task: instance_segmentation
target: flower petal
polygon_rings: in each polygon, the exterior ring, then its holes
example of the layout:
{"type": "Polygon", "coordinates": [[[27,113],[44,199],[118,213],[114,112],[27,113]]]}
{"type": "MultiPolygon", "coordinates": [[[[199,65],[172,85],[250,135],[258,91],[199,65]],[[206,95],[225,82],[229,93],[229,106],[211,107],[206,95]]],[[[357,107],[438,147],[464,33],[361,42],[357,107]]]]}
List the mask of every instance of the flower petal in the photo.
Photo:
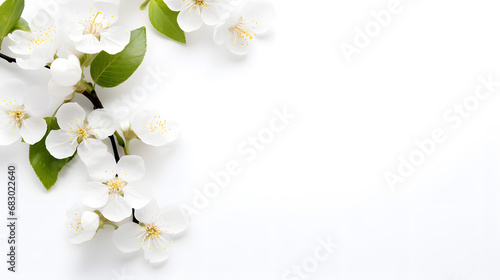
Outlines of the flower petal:
{"type": "Polygon", "coordinates": [[[252,30],[257,33],[263,33],[268,31],[273,26],[276,17],[276,13],[275,9],[271,3],[267,1],[257,0],[248,3],[244,8],[243,15],[244,19],[248,19],[248,23],[252,30]]]}
{"type": "Polygon", "coordinates": [[[221,18],[219,13],[217,4],[207,3],[207,7],[202,8],[201,12],[201,16],[204,23],[208,25],[215,25],[219,22],[220,18],[221,18]]]}
{"type": "Polygon", "coordinates": [[[152,263],[156,263],[166,261],[170,257],[172,250],[172,245],[170,239],[166,236],[162,235],[161,238],[152,239],[154,240],[149,239],[143,242],[142,246],[145,255],[145,259],[150,261],[152,263]]]}
{"type": "Polygon", "coordinates": [[[250,39],[246,40],[243,38],[239,38],[232,35],[230,40],[226,41],[226,44],[229,50],[233,53],[239,55],[245,55],[249,53],[250,51],[251,46],[253,46],[250,39]]]}
{"type": "Polygon", "coordinates": [[[62,130],[56,130],[50,132],[46,139],[46,147],[50,154],[54,157],[60,159],[67,158],[73,155],[76,150],[78,145],[76,142],[72,144],[72,138],[71,134],[66,132],[62,130]]]}
{"type": "Polygon", "coordinates": [[[144,207],[135,211],[135,217],[141,222],[146,223],[150,223],[155,221],[155,217],[158,217],[160,214],[160,209],[156,201],[152,200],[151,202],[144,207]]]}
{"type": "Polygon", "coordinates": [[[107,153],[107,147],[101,140],[95,139],[87,139],[82,141],[82,142],[78,147],[78,154],[81,160],[88,166],[92,161],[92,160],[101,156],[106,153],[107,153]]]}
{"type": "Polygon", "coordinates": [[[88,171],[89,175],[93,180],[102,182],[106,182],[115,177],[117,173],[116,163],[113,155],[109,153],[105,153],[91,160],[88,166],[88,171]]]}
{"type": "Polygon", "coordinates": [[[95,208],[99,208],[105,206],[109,199],[109,191],[106,185],[100,182],[89,182],[83,189],[83,194],[82,203],[89,207],[95,208]]]}
{"type": "Polygon", "coordinates": [[[161,213],[157,220],[156,224],[164,230],[165,230],[167,234],[171,235],[175,235],[180,234],[185,231],[188,227],[190,222],[190,218],[186,211],[180,207],[176,205],[168,205],[161,209],[161,213]]]}
{"type": "MultiPolygon", "coordinates": [[[[90,34],[85,34],[87,35],[82,35],[78,41],[75,41],[75,47],[78,51],[89,54],[94,54],[98,53],[103,50],[100,42],[94,35],[90,34]]],[[[72,38],[76,38],[76,35],[75,37],[72,38]]]]}
{"type": "Polygon", "coordinates": [[[18,58],[16,59],[16,63],[21,69],[28,70],[37,70],[43,68],[47,63],[46,61],[33,57],[29,57],[31,58],[18,58]]]}
{"type": "Polygon", "coordinates": [[[95,212],[91,211],[85,211],[82,215],[81,221],[82,227],[87,231],[92,232],[96,233],[95,232],[98,228],[100,223],[99,222],[99,217],[95,212]]]}
{"type": "MultiPolygon", "coordinates": [[[[111,4],[115,6],[117,6],[120,4],[120,0],[95,0],[91,3],[95,6],[99,8],[105,8],[99,5],[101,5],[106,4],[111,4]]],[[[109,5],[108,6],[108,8],[110,8],[109,5]]],[[[118,7],[114,7],[116,8],[118,7]]]]}
{"type": "Polygon", "coordinates": [[[68,220],[81,220],[81,215],[82,215],[84,211],[88,210],[89,209],[85,209],[85,206],[78,203],[73,205],[66,211],[66,216],[68,220]]]}
{"type": "Polygon", "coordinates": [[[231,36],[231,31],[230,33],[229,29],[231,26],[231,19],[228,19],[227,21],[222,24],[216,26],[214,32],[214,40],[216,44],[221,45],[230,40],[231,36]]]}
{"type": "Polygon", "coordinates": [[[30,117],[24,121],[20,131],[20,134],[25,142],[31,145],[36,143],[40,141],[43,137],[45,134],[47,129],[47,125],[46,121],[42,118],[30,117]]]}
{"type": "Polygon", "coordinates": [[[113,234],[113,242],[117,248],[121,251],[125,253],[136,251],[141,248],[140,242],[141,244],[142,239],[141,235],[145,235],[145,230],[143,229],[137,224],[131,222],[120,226],[113,234]]]}
{"type": "Polygon", "coordinates": [[[16,125],[15,120],[11,117],[7,115],[2,112],[0,112],[0,145],[9,145],[17,141],[21,137],[19,128],[16,125]]]}
{"type": "Polygon", "coordinates": [[[121,195],[115,194],[109,197],[110,198],[107,204],[103,207],[101,211],[104,216],[108,219],[115,222],[119,222],[128,217],[132,214],[132,207],[129,206],[121,195]]]}
{"type": "Polygon", "coordinates": [[[85,110],[78,104],[74,102],[70,102],[72,103],[67,103],[61,106],[56,114],[57,122],[61,129],[67,131],[72,129],[76,123],[81,123],[84,121],[86,114],[85,110]]]}
{"type": "Polygon", "coordinates": [[[122,51],[129,42],[130,40],[130,33],[126,30],[120,27],[113,27],[101,34],[100,42],[103,50],[112,55],[122,51]]]}
{"type": "Polygon", "coordinates": [[[111,114],[107,111],[103,109],[98,109],[93,111],[89,114],[87,118],[89,127],[93,128],[93,132],[97,138],[102,140],[109,136],[113,134],[116,129],[115,122],[111,114]]]}
{"type": "Polygon", "coordinates": [[[51,62],[54,60],[54,56],[56,52],[56,45],[40,45],[33,49],[33,50],[29,56],[22,58],[18,58],[16,62],[20,68],[27,70],[35,70],[43,68],[46,64],[51,62]]]}
{"type": "Polygon", "coordinates": [[[21,55],[28,55],[32,52],[27,42],[32,39],[31,33],[29,32],[24,31],[20,30],[17,30],[7,35],[14,43],[13,45],[9,46],[9,48],[14,54],[21,55]]]}
{"type": "Polygon", "coordinates": [[[53,95],[57,97],[64,98],[69,95],[73,93],[75,91],[74,86],[70,86],[66,87],[67,86],[62,86],[58,84],[52,79],[50,80],[49,81],[48,86],[49,92],[53,95]]]}
{"type": "Polygon", "coordinates": [[[144,161],[141,157],[134,155],[126,155],[121,158],[117,164],[117,173],[119,177],[128,182],[132,182],[140,180],[144,176],[145,172],[145,166],[144,161]]]}
{"type": "Polygon", "coordinates": [[[173,11],[179,11],[185,8],[189,5],[190,2],[194,2],[193,1],[179,0],[164,0],[165,4],[173,11]]]}
{"type": "Polygon", "coordinates": [[[188,7],[182,10],[181,10],[179,14],[177,19],[179,26],[182,30],[186,32],[190,32],[194,31],[198,29],[202,26],[203,22],[201,16],[198,12],[198,8],[194,8],[188,7]]]}
{"type": "Polygon", "coordinates": [[[54,81],[59,85],[67,87],[75,85],[81,80],[82,76],[82,71],[80,63],[78,59],[74,54],[70,54],[67,59],[63,58],[58,58],[52,62],[50,69],[51,75],[54,81]]]}
{"type": "Polygon", "coordinates": [[[129,185],[125,186],[123,190],[124,194],[124,198],[128,205],[135,209],[139,209],[142,208],[150,202],[152,198],[151,192],[148,186],[138,186],[134,184],[127,184],[129,185]]]}

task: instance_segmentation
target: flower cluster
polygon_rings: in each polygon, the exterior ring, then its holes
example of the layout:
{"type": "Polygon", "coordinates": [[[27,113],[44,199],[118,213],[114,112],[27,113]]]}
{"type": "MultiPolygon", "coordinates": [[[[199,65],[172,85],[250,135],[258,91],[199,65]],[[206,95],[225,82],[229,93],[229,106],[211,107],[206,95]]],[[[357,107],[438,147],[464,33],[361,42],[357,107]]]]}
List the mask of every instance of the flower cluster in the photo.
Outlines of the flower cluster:
{"type": "Polygon", "coordinates": [[[226,45],[229,50],[235,54],[244,55],[248,53],[258,35],[266,32],[273,26],[275,15],[274,7],[268,2],[256,0],[250,1],[204,0],[165,0],[165,2],[171,10],[180,12],[177,18],[180,28],[186,32],[191,32],[197,30],[204,25],[215,26],[213,37],[215,42],[219,45],[226,45]]]}
{"type": "MultiPolygon", "coordinates": [[[[152,190],[140,182],[146,172],[144,160],[139,156],[130,154],[129,144],[134,138],[154,146],[161,146],[176,140],[180,129],[174,124],[151,112],[138,112],[120,128],[110,111],[104,109],[95,91],[95,84],[88,81],[83,72],[101,52],[111,56],[120,52],[130,44],[130,32],[118,26],[118,1],[96,0],[75,15],[73,21],[56,20],[46,14],[42,17],[38,16],[31,22],[29,30],[15,30],[9,36],[11,41],[10,50],[15,54],[18,66],[27,70],[49,68],[51,78],[48,82],[48,91],[63,101],[50,118],[42,118],[30,96],[17,96],[11,93],[0,99],[0,145],[9,145],[21,139],[32,146],[31,151],[35,154],[35,145],[50,155],[48,165],[62,160],[70,161],[76,154],[84,162],[92,181],[82,188],[82,202],[69,211],[67,226],[71,242],[76,244],[90,240],[106,225],[115,226],[114,240],[120,250],[127,252],[141,245],[145,251],[145,257],[152,262],[165,261],[170,253],[171,235],[179,233],[186,228],[189,220],[184,212],[172,205],[161,211],[153,199],[152,190]],[[119,159],[119,153],[110,154],[105,142],[109,137],[115,146],[115,136],[121,140],[125,155],[119,159]],[[88,98],[96,108],[88,114],[79,103],[73,101],[76,94],[81,94],[88,98]],[[127,238],[139,232],[137,244],[127,245],[127,238]],[[39,18],[47,18],[47,22],[41,22],[39,18]],[[132,218],[134,222],[125,223],[132,218]]],[[[42,181],[47,175],[41,171],[38,175],[42,181]]],[[[39,167],[37,163],[31,162],[36,172],[39,167]]]]}
{"type": "MultiPolygon", "coordinates": [[[[21,91],[18,86],[9,87],[0,98],[0,145],[8,145],[21,141],[29,145],[29,160],[33,169],[46,189],[50,190],[56,182],[60,171],[75,157],[83,162],[90,178],[88,183],[81,187],[82,200],[67,212],[67,226],[70,242],[77,244],[91,240],[99,231],[112,226],[114,230],[113,241],[119,250],[127,253],[143,248],[145,258],[151,262],[164,262],[171,254],[171,241],[188,228],[189,216],[179,206],[169,205],[160,209],[154,197],[152,187],[144,184],[142,179],[146,174],[146,164],[140,156],[131,154],[130,147],[131,140],[156,147],[166,145],[178,139],[180,129],[177,124],[153,112],[146,111],[136,112],[126,120],[116,118],[114,112],[104,108],[96,92],[97,86],[109,88],[118,86],[129,78],[141,64],[147,49],[146,27],[130,31],[120,26],[118,14],[120,0],[101,0],[75,1],[60,6],[64,16],[59,16],[40,10],[29,23],[21,18],[24,7],[24,0],[5,0],[0,6],[0,26],[9,32],[0,33],[0,49],[5,38],[9,40],[8,47],[14,58],[0,53],[0,57],[26,70],[47,69],[50,74],[45,91],[23,95],[12,92],[21,91]],[[48,108],[40,109],[42,103],[36,100],[45,93],[51,93],[61,104],[50,117],[43,117],[48,108]],[[75,96],[85,97],[94,106],[92,111],[85,110],[75,96]],[[124,155],[120,156],[119,145],[124,155]]],[[[215,26],[214,38],[217,44],[226,44],[231,51],[237,54],[246,54],[255,36],[270,29],[274,13],[272,6],[266,2],[230,3],[225,0],[147,0],[141,8],[150,2],[150,19],[153,26],[168,37],[180,41],[185,37],[184,33],[199,29],[203,25],[215,26]],[[179,24],[173,24],[168,16],[175,16],[179,24]],[[158,27],[170,26],[170,30],[158,27]]]]}

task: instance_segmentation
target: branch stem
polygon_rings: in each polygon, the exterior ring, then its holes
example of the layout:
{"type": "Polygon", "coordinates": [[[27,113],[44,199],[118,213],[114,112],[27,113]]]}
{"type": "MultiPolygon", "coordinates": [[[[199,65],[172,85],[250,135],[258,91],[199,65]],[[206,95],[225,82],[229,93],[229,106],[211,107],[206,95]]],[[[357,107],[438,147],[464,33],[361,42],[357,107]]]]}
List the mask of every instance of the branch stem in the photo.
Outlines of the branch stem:
{"type": "Polygon", "coordinates": [[[5,60],[10,63],[16,63],[16,59],[12,57],[5,55],[1,53],[0,54],[0,58],[4,59],[5,60]]]}

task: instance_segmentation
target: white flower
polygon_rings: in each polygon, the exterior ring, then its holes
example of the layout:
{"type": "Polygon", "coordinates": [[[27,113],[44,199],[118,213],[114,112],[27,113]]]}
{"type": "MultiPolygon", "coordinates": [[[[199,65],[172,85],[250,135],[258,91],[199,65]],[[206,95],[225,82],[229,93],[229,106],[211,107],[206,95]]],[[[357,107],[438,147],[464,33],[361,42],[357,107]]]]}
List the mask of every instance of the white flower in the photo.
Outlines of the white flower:
{"type": "Polygon", "coordinates": [[[46,121],[43,118],[34,116],[28,98],[25,102],[21,96],[10,96],[8,97],[0,98],[0,145],[10,145],[22,137],[25,142],[29,144],[34,144],[41,140],[45,134],[47,129],[46,121]]]}
{"type": "Polygon", "coordinates": [[[82,69],[78,58],[74,55],[70,54],[67,59],[63,58],[57,58],[51,65],[50,70],[52,78],[49,82],[49,91],[54,95],[60,97],[65,97],[73,93],[77,89],[76,86],[78,82],[82,79],[82,69]]]}
{"type": "Polygon", "coordinates": [[[220,19],[222,11],[221,0],[165,0],[165,2],[172,11],[180,11],[177,19],[179,26],[184,32],[190,32],[199,29],[204,22],[207,25],[214,25],[218,23],[220,19]]]}
{"type": "Polygon", "coordinates": [[[176,140],[180,133],[180,129],[176,123],[168,121],[159,115],[155,115],[149,112],[141,112],[134,116],[130,123],[130,127],[134,133],[138,136],[140,140],[146,144],[154,146],[160,146],[165,145],[176,140]]]}
{"type": "Polygon", "coordinates": [[[17,30],[7,36],[15,43],[8,48],[15,54],[20,56],[15,58],[17,63],[21,68],[28,70],[34,70],[42,68],[53,61],[56,53],[61,44],[61,37],[58,33],[58,28],[53,18],[43,11],[40,11],[30,24],[31,32],[28,32],[17,30]],[[39,20],[41,18],[45,19],[43,21],[39,20]]]}
{"type": "Polygon", "coordinates": [[[128,43],[130,38],[129,32],[122,28],[114,25],[118,18],[118,5],[119,1],[105,0],[94,0],[89,11],[82,14],[77,14],[78,19],[72,27],[69,33],[69,37],[75,44],[76,49],[84,53],[95,54],[101,51],[105,51],[110,54],[115,54],[123,50],[128,43]]]}
{"type": "Polygon", "coordinates": [[[171,253],[172,247],[171,240],[174,235],[178,235],[186,230],[189,224],[189,217],[186,212],[178,206],[171,205],[160,209],[155,201],[153,201],[145,207],[136,211],[135,216],[139,220],[140,224],[130,222],[121,226],[114,232],[113,239],[114,243],[124,253],[136,251],[142,248],[146,259],[153,263],[160,262],[167,260],[171,253]]]}
{"type": "Polygon", "coordinates": [[[241,9],[233,12],[227,19],[216,26],[214,34],[214,40],[218,45],[226,44],[230,51],[239,55],[244,55],[248,53],[257,34],[265,33],[271,28],[274,22],[275,15],[275,11],[273,7],[270,3],[261,1],[253,1],[250,3],[243,5],[241,9]]]}
{"type": "Polygon", "coordinates": [[[130,216],[132,212],[132,208],[138,209],[143,207],[150,202],[149,187],[139,185],[139,180],[145,175],[145,168],[143,158],[134,155],[128,156],[124,156],[116,163],[113,156],[107,152],[106,154],[93,160],[88,168],[90,177],[95,181],[88,184],[86,188],[82,202],[86,205],[93,208],[99,208],[104,217],[112,221],[118,222],[130,216]]]}
{"type": "Polygon", "coordinates": [[[67,228],[69,233],[70,241],[74,244],[79,244],[87,241],[92,239],[95,235],[100,225],[99,215],[80,206],[75,206],[71,209],[67,211],[67,228]]]}
{"type": "Polygon", "coordinates": [[[86,113],[82,107],[76,103],[65,103],[58,111],[56,115],[57,121],[60,129],[51,131],[46,140],[46,145],[47,149],[53,157],[60,159],[72,156],[76,150],[81,158],[87,165],[91,158],[101,154],[107,150],[106,145],[100,141],[113,134],[114,130],[113,120],[109,113],[101,109],[92,111],[85,121],[86,113]]]}

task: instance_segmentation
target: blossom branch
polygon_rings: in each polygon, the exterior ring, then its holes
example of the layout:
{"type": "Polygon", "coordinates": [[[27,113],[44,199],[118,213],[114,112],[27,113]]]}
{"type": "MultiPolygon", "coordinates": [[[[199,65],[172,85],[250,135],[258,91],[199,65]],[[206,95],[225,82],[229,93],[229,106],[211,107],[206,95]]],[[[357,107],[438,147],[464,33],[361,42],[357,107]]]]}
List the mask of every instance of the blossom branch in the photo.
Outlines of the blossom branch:
{"type": "Polygon", "coordinates": [[[0,58],[4,59],[5,60],[10,63],[16,63],[16,59],[12,57],[5,55],[1,53],[0,54],[0,58]]]}

